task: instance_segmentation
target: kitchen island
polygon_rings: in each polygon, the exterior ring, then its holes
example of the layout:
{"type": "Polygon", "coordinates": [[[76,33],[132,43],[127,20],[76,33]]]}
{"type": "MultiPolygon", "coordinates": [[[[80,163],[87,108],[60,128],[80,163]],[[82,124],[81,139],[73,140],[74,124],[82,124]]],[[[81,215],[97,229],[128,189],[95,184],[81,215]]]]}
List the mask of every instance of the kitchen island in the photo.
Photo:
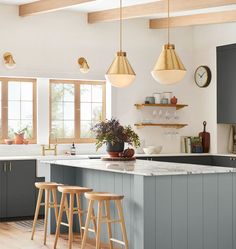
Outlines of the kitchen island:
{"type": "MultiPolygon", "coordinates": [[[[50,181],[54,181],[66,184],[84,186],[92,188],[96,191],[106,191],[125,195],[123,205],[127,231],[131,249],[213,249],[236,249],[236,172],[234,168],[207,166],[138,160],[134,162],[107,162],[95,159],[93,160],[60,160],[45,162],[48,166],[48,174],[46,180],[50,181]]],[[[118,226],[113,226],[113,237],[120,239],[121,235],[118,226]]],[[[102,240],[106,243],[106,227],[102,228],[102,240]]],[[[55,232],[55,223],[51,215],[51,232],[55,232]]],[[[84,200],[82,205],[87,206],[86,201],[84,200]]],[[[113,207],[111,207],[115,216],[113,207]]]]}

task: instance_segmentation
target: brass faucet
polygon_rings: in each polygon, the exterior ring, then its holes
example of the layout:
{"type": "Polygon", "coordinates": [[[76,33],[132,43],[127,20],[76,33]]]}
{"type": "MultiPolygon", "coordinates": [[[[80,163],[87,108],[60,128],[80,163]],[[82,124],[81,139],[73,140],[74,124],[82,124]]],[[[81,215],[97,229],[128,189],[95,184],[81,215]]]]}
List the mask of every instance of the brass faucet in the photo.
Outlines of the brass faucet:
{"type": "Polygon", "coordinates": [[[45,156],[46,152],[50,151],[54,151],[54,155],[57,155],[57,140],[56,138],[56,143],[53,145],[51,145],[51,138],[50,140],[51,136],[49,134],[49,145],[42,145],[42,155],[45,156]]]}

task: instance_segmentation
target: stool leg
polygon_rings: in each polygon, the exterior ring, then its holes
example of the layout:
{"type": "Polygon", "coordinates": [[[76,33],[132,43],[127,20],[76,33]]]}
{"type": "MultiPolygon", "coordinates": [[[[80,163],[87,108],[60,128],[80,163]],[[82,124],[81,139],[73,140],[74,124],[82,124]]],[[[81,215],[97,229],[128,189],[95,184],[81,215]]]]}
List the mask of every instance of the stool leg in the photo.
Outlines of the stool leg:
{"type": "Polygon", "coordinates": [[[119,200],[115,201],[118,212],[119,219],[122,221],[120,222],[121,228],[123,239],[125,243],[125,249],[128,249],[128,240],[126,230],[124,219],[122,207],[121,202],[122,201],[119,200]]]}
{"type": "Polygon", "coordinates": [[[85,227],[83,238],[82,242],[81,249],[85,249],[87,239],[89,226],[90,225],[91,217],[93,210],[93,206],[94,202],[95,201],[91,200],[89,202],[87,215],[85,227]]]}
{"type": "Polygon", "coordinates": [[[73,237],[73,218],[74,202],[74,194],[70,194],[70,199],[69,214],[69,249],[73,248],[72,247],[73,237]]]}
{"type": "Polygon", "coordinates": [[[62,193],[61,201],[60,205],[59,216],[57,222],[56,231],[54,245],[54,249],[56,249],[58,238],[60,234],[60,227],[62,219],[64,209],[65,205],[65,200],[66,194],[62,193]]]}
{"type": "Polygon", "coordinates": [[[56,222],[57,224],[58,214],[58,210],[57,203],[58,205],[57,200],[57,196],[56,189],[52,189],[53,200],[54,210],[56,222]]]}
{"type": "Polygon", "coordinates": [[[96,242],[96,249],[100,249],[100,241],[101,227],[102,211],[102,201],[98,201],[98,210],[97,223],[97,227],[96,242]]]}
{"type": "Polygon", "coordinates": [[[69,208],[67,194],[65,197],[64,206],[67,218],[68,223],[69,221],[69,208]]]}
{"type": "Polygon", "coordinates": [[[47,189],[45,191],[45,212],[44,227],[44,245],[46,245],[47,230],[48,222],[49,205],[50,199],[50,191],[51,190],[47,189]]]}
{"type": "Polygon", "coordinates": [[[83,232],[82,225],[83,227],[82,220],[83,216],[81,212],[82,211],[82,207],[81,203],[80,196],[79,194],[76,194],[77,205],[79,220],[80,231],[81,241],[83,238],[83,232]]]}
{"type": "Polygon", "coordinates": [[[94,210],[94,207],[92,210],[92,216],[93,218],[92,219],[95,233],[95,237],[97,233],[97,229],[96,218],[94,210]]]}
{"type": "MultiPolygon", "coordinates": [[[[113,249],[113,242],[111,241],[112,235],[111,223],[107,222],[108,239],[109,241],[110,249],[113,249]]],[[[110,220],[111,216],[110,215],[110,203],[109,201],[105,201],[105,206],[107,219],[110,220]]]]}
{"type": "Polygon", "coordinates": [[[38,197],[37,202],[35,213],[33,224],[32,231],[31,240],[33,240],[36,226],[37,221],[40,208],[41,201],[42,199],[43,189],[39,189],[38,197]]]}

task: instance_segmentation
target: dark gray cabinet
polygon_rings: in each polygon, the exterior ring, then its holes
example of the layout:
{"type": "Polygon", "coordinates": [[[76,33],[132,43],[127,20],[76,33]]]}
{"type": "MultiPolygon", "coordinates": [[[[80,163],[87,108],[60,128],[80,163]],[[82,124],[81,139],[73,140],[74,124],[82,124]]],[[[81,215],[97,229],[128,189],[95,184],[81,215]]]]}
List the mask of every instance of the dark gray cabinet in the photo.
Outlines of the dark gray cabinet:
{"type": "Polygon", "coordinates": [[[18,161],[8,161],[0,162],[1,190],[0,188],[1,206],[1,218],[8,218],[21,217],[32,216],[34,215],[36,196],[35,190],[36,168],[36,161],[32,160],[22,160],[18,161]]]}
{"type": "Polygon", "coordinates": [[[236,88],[236,44],[231,44],[233,45],[229,45],[217,47],[217,123],[227,123],[229,124],[236,123],[236,100],[235,96],[236,88]]]}
{"type": "Polygon", "coordinates": [[[213,156],[213,157],[212,161],[213,159],[212,165],[214,166],[229,167],[236,167],[236,157],[220,156],[213,156]]]}
{"type": "Polygon", "coordinates": [[[157,157],[141,157],[137,159],[144,160],[148,160],[164,162],[171,162],[180,163],[193,164],[208,165],[212,165],[212,156],[161,156],[157,157]]]}

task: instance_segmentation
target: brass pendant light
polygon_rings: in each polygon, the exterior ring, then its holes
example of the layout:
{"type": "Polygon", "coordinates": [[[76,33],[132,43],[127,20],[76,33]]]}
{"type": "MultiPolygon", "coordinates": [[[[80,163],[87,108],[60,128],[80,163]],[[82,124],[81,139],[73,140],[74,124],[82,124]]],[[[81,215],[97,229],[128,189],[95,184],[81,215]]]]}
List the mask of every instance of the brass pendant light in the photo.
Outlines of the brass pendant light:
{"type": "Polygon", "coordinates": [[[163,45],[163,49],[156,63],[152,72],[151,73],[154,79],[161,84],[165,84],[167,85],[174,84],[182,80],[186,74],[186,70],[183,64],[177,54],[175,50],[175,48],[174,44],[170,44],[169,42],[170,32],[170,15],[169,4],[169,0],[168,1],[168,44],[163,45]]]}
{"type": "Polygon", "coordinates": [[[115,58],[107,72],[105,76],[107,80],[111,83],[112,86],[120,88],[125,87],[131,84],[134,80],[136,75],[129,62],[126,56],[126,52],[122,52],[122,17],[122,0],[120,0],[120,50],[117,54],[115,58]]]}

